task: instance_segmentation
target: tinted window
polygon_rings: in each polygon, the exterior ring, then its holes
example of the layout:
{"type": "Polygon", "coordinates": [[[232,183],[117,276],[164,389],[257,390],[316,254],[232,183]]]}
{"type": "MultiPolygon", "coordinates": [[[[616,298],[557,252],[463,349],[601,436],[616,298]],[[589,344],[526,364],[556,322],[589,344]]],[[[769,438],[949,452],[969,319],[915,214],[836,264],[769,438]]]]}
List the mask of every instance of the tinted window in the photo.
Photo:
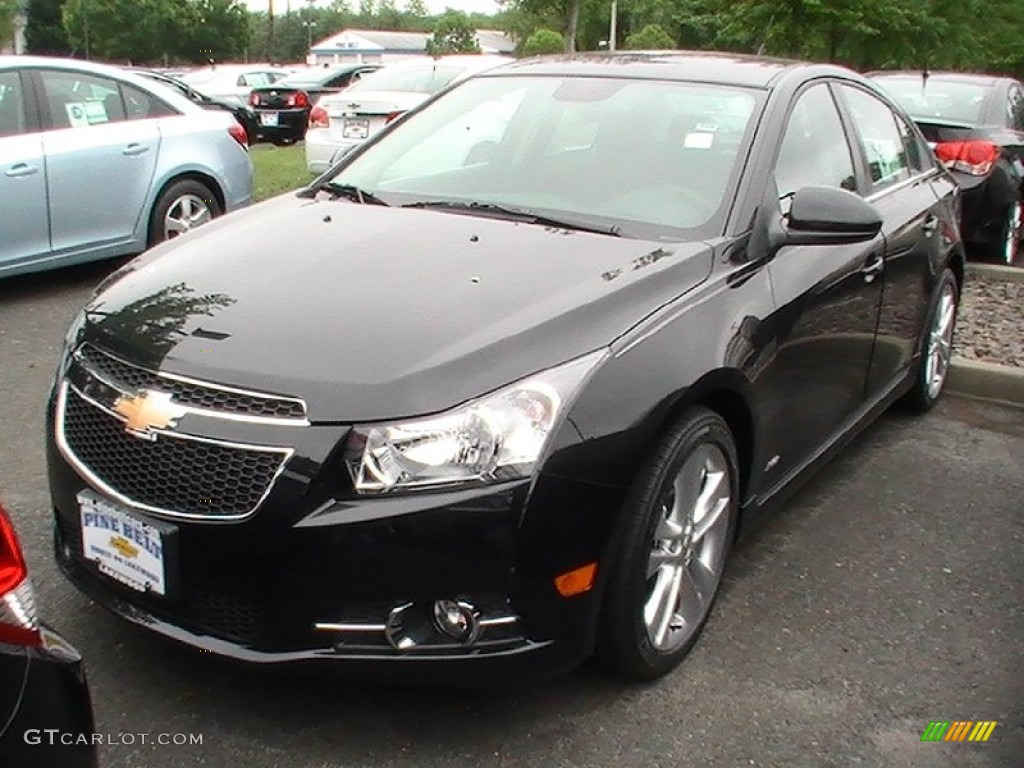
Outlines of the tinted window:
{"type": "Polygon", "coordinates": [[[987,85],[968,82],[948,81],[932,76],[926,79],[919,77],[877,77],[878,84],[917,121],[926,122],[930,120],[956,123],[966,125],[977,125],[981,120],[981,110],[989,89],[987,85]]]}
{"type": "Polygon", "coordinates": [[[791,113],[782,142],[775,170],[777,187],[781,198],[786,200],[800,188],[813,185],[835,187],[856,191],[856,180],[850,148],[845,138],[837,108],[827,86],[817,85],[804,92],[798,99],[791,113]]]}
{"type": "Polygon", "coordinates": [[[911,170],[904,141],[897,126],[895,115],[885,103],[867,92],[853,87],[841,86],[851,113],[868,163],[868,167],[874,190],[882,189],[910,177],[911,170]]]}
{"type": "Polygon", "coordinates": [[[126,114],[118,84],[112,80],[83,73],[59,71],[42,71],[44,97],[48,105],[53,128],[86,128],[94,125],[125,120],[126,114]]]}
{"type": "Polygon", "coordinates": [[[26,122],[22,87],[20,78],[17,72],[0,72],[0,137],[15,135],[25,132],[27,123],[26,122]]]}
{"type": "Polygon", "coordinates": [[[931,163],[926,159],[929,155],[915,133],[902,118],[896,115],[896,122],[901,138],[908,165],[912,171],[919,172],[931,168],[931,163]]]}

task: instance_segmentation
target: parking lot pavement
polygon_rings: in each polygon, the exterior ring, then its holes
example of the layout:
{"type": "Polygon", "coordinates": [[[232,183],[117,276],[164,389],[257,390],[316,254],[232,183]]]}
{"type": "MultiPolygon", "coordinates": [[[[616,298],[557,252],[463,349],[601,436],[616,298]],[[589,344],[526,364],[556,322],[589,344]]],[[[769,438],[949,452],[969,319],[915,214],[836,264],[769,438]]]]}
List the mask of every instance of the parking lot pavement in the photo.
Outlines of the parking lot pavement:
{"type": "Polygon", "coordinates": [[[103,766],[374,766],[644,766],[827,766],[984,768],[1021,765],[1024,752],[1024,611],[1024,411],[949,398],[928,418],[889,414],[852,444],[734,554],[716,614],[692,656],[669,678],[647,687],[625,684],[591,668],[531,688],[450,690],[384,688],[284,675],[232,664],[176,646],[126,625],[88,602],[63,581],[52,561],[42,443],[44,394],[66,325],[106,266],[0,283],[0,491],[23,537],[44,615],[87,656],[99,729],[113,743],[102,750],[103,766]],[[921,743],[920,736],[931,720],[997,720],[988,743],[921,743]],[[202,746],[160,746],[120,734],[201,734],[202,746]]]}

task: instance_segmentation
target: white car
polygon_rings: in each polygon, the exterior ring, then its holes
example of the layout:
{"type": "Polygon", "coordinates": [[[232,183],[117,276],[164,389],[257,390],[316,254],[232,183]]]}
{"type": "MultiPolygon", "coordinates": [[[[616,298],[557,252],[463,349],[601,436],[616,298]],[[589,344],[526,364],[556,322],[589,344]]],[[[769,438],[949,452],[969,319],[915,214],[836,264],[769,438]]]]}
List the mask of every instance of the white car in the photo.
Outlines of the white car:
{"type": "Polygon", "coordinates": [[[311,173],[321,173],[340,157],[381,130],[390,120],[415,107],[446,86],[475,74],[514,61],[508,57],[479,55],[453,55],[436,58],[423,57],[393,65],[364,77],[340,94],[322,98],[311,111],[305,141],[307,167],[311,173]]]}
{"type": "Polygon", "coordinates": [[[290,70],[276,66],[252,64],[242,65],[223,64],[196,70],[183,75],[180,80],[207,97],[229,101],[240,106],[247,105],[251,91],[255,87],[267,86],[292,74],[290,70]]]}

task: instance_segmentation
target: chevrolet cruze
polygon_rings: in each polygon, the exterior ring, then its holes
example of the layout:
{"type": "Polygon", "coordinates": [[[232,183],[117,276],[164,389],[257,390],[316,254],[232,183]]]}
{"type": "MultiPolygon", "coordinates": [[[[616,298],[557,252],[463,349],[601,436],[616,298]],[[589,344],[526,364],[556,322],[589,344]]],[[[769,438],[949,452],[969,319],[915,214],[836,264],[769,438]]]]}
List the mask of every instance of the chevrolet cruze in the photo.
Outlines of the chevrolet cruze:
{"type": "Polygon", "coordinates": [[[496,69],[459,83],[397,121],[304,190],[276,198],[151,251],[104,282],[69,331],[49,406],[48,455],[59,564],[81,590],[130,621],[206,651],[258,663],[310,662],[361,675],[458,683],[557,672],[596,654],[609,668],[645,680],[670,671],[695,643],[711,611],[734,536],[897,399],[927,411],[944,388],[963,267],[955,186],[910,120],[867,80],[839,67],[711,54],[664,53],[543,58],[496,69]]]}

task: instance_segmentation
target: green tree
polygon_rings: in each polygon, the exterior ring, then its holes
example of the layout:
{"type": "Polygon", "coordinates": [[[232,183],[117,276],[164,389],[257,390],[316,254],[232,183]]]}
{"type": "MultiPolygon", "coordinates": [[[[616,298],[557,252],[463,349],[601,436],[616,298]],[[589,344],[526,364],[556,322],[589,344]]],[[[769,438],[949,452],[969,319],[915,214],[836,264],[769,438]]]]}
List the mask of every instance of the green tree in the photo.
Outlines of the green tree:
{"type": "Polygon", "coordinates": [[[194,62],[204,62],[211,58],[217,61],[229,60],[245,53],[249,39],[249,13],[235,0],[191,0],[184,4],[181,22],[181,39],[174,52],[182,59],[194,62]]]}
{"type": "Polygon", "coordinates": [[[565,50],[565,42],[562,34],[550,29],[542,28],[537,30],[525,40],[521,47],[521,55],[526,56],[531,56],[560,53],[565,50]]]}
{"type": "Polygon", "coordinates": [[[647,24],[638,32],[628,35],[626,39],[626,48],[630,50],[671,50],[677,47],[675,40],[658,24],[647,24]]]}
{"type": "Polygon", "coordinates": [[[407,14],[415,18],[424,19],[429,16],[429,12],[425,3],[425,0],[408,0],[405,6],[407,14]]]}
{"type": "Polygon", "coordinates": [[[16,0],[0,0],[0,48],[13,47],[15,32],[17,24],[17,18],[21,11],[20,3],[16,0]]]}
{"type": "Polygon", "coordinates": [[[66,56],[71,52],[62,21],[62,8],[65,0],[29,0],[27,7],[27,17],[26,38],[27,50],[29,54],[66,56]]]}
{"type": "Polygon", "coordinates": [[[427,41],[426,51],[429,55],[436,56],[459,53],[481,53],[476,36],[476,32],[465,13],[449,9],[438,19],[434,27],[432,37],[427,41]]]}

